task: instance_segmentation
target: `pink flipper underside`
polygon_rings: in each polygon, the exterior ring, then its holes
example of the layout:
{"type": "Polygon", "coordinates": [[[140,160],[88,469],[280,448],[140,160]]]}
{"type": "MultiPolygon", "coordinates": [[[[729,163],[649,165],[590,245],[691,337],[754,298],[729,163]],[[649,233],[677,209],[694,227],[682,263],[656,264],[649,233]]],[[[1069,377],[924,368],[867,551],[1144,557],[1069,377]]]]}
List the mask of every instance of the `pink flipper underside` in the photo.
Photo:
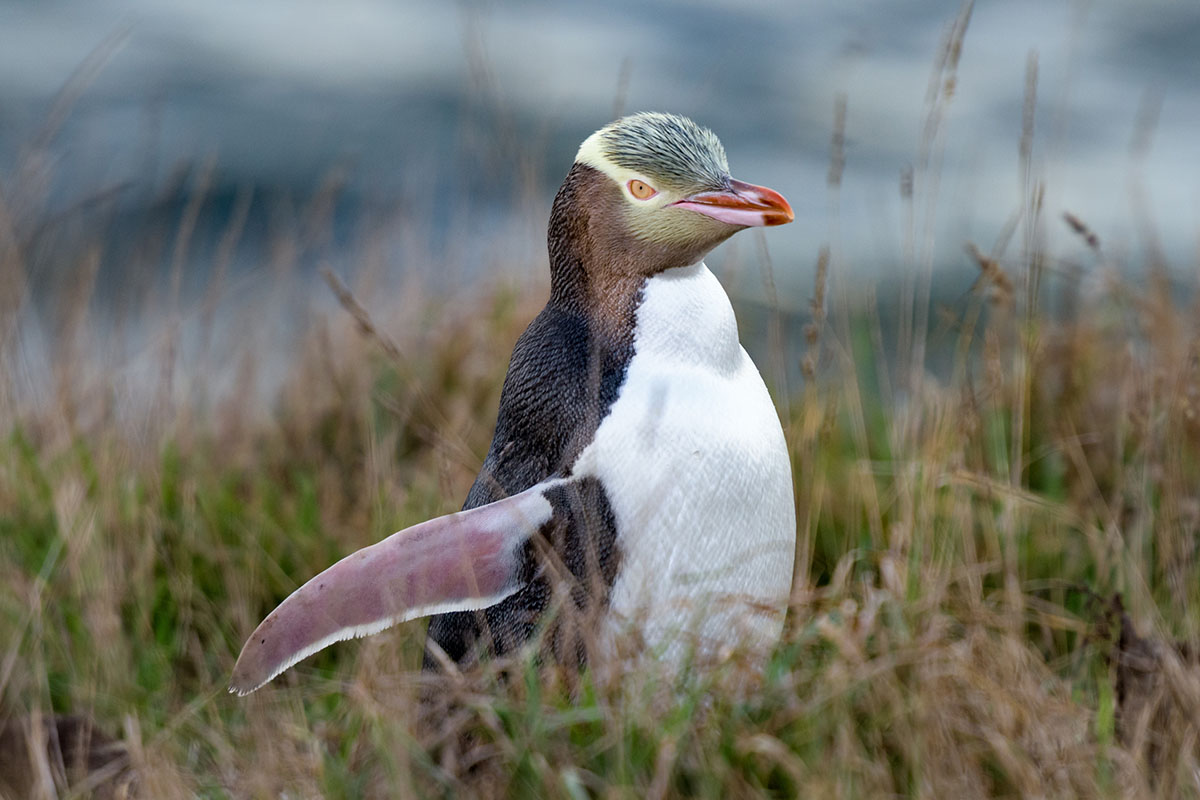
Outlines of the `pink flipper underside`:
{"type": "Polygon", "coordinates": [[[281,603],[257,628],[244,647],[234,668],[230,690],[242,696],[256,690],[298,661],[337,641],[376,633],[401,622],[435,613],[482,608],[492,605],[520,588],[517,580],[520,546],[552,517],[553,509],[543,493],[561,480],[541,483],[519,494],[481,507],[440,517],[400,531],[379,542],[351,554],[307,582],[281,603]]]}

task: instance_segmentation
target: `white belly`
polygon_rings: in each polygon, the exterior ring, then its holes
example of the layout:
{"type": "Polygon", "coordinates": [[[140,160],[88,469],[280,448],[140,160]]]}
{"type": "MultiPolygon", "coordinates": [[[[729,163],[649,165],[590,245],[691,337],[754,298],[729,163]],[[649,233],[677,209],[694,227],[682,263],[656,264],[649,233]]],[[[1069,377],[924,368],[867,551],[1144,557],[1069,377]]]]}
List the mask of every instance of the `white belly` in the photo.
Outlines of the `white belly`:
{"type": "Polygon", "coordinates": [[[679,651],[678,644],[695,634],[706,649],[738,644],[748,636],[766,643],[778,639],[791,583],[796,532],[790,462],[777,414],[757,369],[738,341],[736,322],[727,295],[703,263],[668,271],[648,280],[637,314],[633,355],[618,397],[574,467],[574,475],[594,475],[603,482],[616,519],[622,561],[611,599],[614,622],[635,621],[652,645],[679,651]]]}

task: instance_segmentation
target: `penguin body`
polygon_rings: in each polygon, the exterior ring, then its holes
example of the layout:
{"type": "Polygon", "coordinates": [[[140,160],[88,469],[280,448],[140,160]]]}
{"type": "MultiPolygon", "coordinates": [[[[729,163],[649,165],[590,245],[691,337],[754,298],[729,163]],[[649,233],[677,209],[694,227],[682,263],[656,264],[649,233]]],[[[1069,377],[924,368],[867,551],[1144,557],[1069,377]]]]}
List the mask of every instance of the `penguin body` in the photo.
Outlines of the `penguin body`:
{"type": "Polygon", "coordinates": [[[576,464],[573,473],[597,477],[611,505],[622,562],[609,601],[616,622],[636,621],[646,642],[678,649],[680,633],[697,634],[701,645],[733,643],[755,630],[768,643],[778,639],[791,583],[796,531],[790,462],[777,412],[755,365],[740,344],[732,308],[716,277],[703,264],[671,269],[648,279],[637,314],[633,354],[619,395],[576,464]]]}
{"type": "MultiPolygon", "coordinates": [[[[778,638],[791,581],[795,534],[790,463],[779,419],[760,375],[741,345],[729,298],[701,259],[711,248],[745,226],[787,223],[793,214],[781,195],[730,179],[719,140],[684,117],[642,113],[619,120],[587,138],[554,201],[548,235],[551,269],[551,299],[515,345],[502,393],[492,445],[461,512],[408,528],[339,562],[298,589],[257,628],[238,659],[231,691],[251,692],[295,662],[337,640],[376,632],[406,619],[432,615],[428,640],[457,662],[483,651],[506,653],[539,633],[549,609],[571,604],[591,631],[612,632],[638,625],[647,646],[678,652],[689,639],[709,648],[778,638]]],[[[560,658],[582,657],[578,641],[549,628],[560,658]]]]}

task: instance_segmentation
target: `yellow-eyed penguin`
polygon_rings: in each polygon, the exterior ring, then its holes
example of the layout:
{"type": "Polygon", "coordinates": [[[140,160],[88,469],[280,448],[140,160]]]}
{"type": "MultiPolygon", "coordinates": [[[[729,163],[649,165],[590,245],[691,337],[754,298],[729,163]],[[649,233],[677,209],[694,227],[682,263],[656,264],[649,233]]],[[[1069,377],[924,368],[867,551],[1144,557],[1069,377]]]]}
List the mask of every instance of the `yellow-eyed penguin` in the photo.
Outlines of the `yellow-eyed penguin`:
{"type": "Polygon", "coordinates": [[[427,638],[459,662],[481,649],[501,654],[534,636],[563,581],[572,584],[565,596],[579,609],[597,610],[609,629],[638,620],[647,646],[674,647],[673,637],[686,634],[704,646],[734,644],[749,631],[766,643],[778,638],[792,578],[795,525],[790,462],[778,416],[757,369],[741,345],[730,300],[701,258],[718,244],[743,228],[792,222],[793,211],[780,193],[731,178],[723,146],[712,132],[679,115],[640,113],[617,120],[586,138],[554,201],[548,231],[552,295],[516,344],[504,385],[491,449],[461,511],[413,526],[346,557],[302,586],[265,619],[249,638],[234,668],[231,692],[251,693],[301,659],[339,640],[375,633],[403,621],[434,614],[427,638]]]}

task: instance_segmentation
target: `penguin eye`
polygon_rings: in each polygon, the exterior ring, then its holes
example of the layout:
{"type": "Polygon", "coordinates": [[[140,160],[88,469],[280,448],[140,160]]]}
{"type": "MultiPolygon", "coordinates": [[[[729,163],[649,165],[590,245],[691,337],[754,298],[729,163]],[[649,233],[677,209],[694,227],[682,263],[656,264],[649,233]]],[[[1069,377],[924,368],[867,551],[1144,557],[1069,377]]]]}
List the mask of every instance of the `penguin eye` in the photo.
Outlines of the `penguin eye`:
{"type": "Polygon", "coordinates": [[[628,181],[628,188],[630,193],[638,200],[647,200],[659,193],[655,189],[644,182],[636,179],[628,181]]]}

